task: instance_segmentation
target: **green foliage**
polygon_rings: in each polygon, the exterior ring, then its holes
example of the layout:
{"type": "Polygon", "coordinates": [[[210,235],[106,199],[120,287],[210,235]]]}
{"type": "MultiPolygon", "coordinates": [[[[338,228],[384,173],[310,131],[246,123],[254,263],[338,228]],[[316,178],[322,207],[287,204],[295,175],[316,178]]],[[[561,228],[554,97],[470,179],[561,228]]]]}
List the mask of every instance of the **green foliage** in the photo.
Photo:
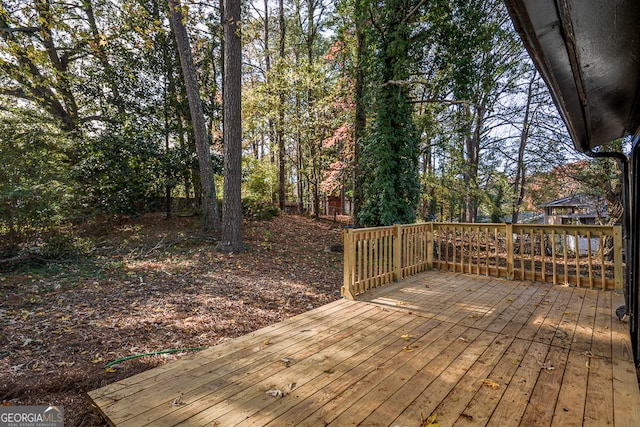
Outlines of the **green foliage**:
{"type": "Polygon", "coordinates": [[[270,202],[262,200],[258,200],[251,198],[242,198],[242,204],[243,218],[250,220],[270,220],[274,217],[279,215],[279,209],[270,202]]]}
{"type": "Polygon", "coordinates": [[[64,136],[56,132],[54,127],[46,124],[38,125],[31,123],[28,116],[11,117],[5,114],[4,120],[0,121],[0,243],[0,254],[15,255],[23,243],[34,240],[42,231],[56,225],[68,214],[69,204],[73,196],[73,189],[67,165],[68,158],[64,151],[68,143],[64,136]]]}
{"type": "Polygon", "coordinates": [[[82,208],[95,212],[123,213],[135,215],[149,208],[159,193],[158,183],[164,170],[172,167],[171,158],[164,157],[152,140],[139,135],[106,134],[94,139],[85,139],[81,146],[81,161],[75,168],[75,177],[83,186],[82,208]]]}
{"type": "MultiPolygon", "coordinates": [[[[394,99],[394,93],[380,96],[388,102],[380,102],[374,130],[367,141],[362,154],[362,163],[364,178],[364,202],[359,216],[364,225],[390,225],[394,223],[413,223],[416,218],[416,210],[420,192],[417,165],[418,167],[417,150],[418,139],[411,117],[411,110],[406,99],[394,99]]],[[[399,92],[390,89],[389,92],[399,92]]]]}
{"type": "Polygon", "coordinates": [[[57,260],[68,259],[90,254],[93,249],[93,244],[91,240],[79,237],[72,232],[56,231],[49,235],[39,249],[39,256],[47,260],[57,260]]]}
{"type": "Polygon", "coordinates": [[[243,160],[243,181],[244,187],[243,192],[248,197],[255,200],[268,201],[274,200],[278,187],[278,172],[276,162],[273,163],[266,160],[262,161],[254,158],[246,157],[243,160]]]}

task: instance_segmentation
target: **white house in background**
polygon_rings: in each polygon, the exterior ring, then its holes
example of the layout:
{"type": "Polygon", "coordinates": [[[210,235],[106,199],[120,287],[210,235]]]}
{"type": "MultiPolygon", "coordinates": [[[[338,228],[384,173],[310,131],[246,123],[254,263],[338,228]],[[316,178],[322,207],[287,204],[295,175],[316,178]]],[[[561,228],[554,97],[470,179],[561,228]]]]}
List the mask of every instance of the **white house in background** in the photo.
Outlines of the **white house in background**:
{"type": "Polygon", "coordinates": [[[589,194],[576,194],[542,204],[540,207],[544,209],[544,223],[554,225],[591,225],[602,224],[608,215],[607,204],[603,197],[589,194]]]}

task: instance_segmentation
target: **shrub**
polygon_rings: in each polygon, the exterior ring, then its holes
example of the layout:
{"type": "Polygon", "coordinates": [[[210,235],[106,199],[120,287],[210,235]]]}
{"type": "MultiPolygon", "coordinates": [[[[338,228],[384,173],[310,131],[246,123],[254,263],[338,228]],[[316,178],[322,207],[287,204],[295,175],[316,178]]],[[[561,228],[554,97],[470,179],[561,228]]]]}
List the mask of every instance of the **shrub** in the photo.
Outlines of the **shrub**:
{"type": "Polygon", "coordinates": [[[60,231],[56,231],[48,236],[44,242],[39,248],[39,256],[48,260],[56,260],[67,259],[89,254],[93,249],[92,242],[88,239],[81,238],[72,233],[67,233],[60,231]]]}
{"type": "Polygon", "coordinates": [[[245,198],[242,200],[243,218],[250,220],[270,220],[279,214],[279,209],[269,202],[257,200],[252,198],[245,198]]]}

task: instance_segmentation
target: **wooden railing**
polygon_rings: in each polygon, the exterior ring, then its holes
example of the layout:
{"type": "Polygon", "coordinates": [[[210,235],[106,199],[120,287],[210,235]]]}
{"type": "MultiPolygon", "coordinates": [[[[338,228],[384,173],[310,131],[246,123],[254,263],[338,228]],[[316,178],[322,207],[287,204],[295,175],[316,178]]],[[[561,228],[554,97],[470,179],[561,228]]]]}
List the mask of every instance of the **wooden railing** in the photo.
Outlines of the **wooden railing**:
{"type": "Polygon", "coordinates": [[[344,282],[341,293],[349,299],[369,290],[431,268],[460,273],[502,277],[511,279],[537,281],[607,290],[621,290],[623,285],[622,231],[620,226],[573,226],[490,224],[425,223],[420,224],[345,230],[343,235],[344,245],[344,282]]]}

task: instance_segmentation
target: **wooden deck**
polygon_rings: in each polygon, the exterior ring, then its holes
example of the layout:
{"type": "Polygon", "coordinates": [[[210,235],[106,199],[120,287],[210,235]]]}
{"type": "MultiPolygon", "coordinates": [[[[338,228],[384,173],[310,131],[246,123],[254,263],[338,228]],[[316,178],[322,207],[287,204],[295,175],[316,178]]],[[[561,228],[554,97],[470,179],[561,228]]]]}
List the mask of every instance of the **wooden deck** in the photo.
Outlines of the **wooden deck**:
{"type": "Polygon", "coordinates": [[[627,324],[618,322],[614,309],[624,302],[621,294],[527,282],[521,282],[430,271],[367,293],[358,301],[340,300],[274,325],[91,392],[89,396],[103,416],[116,426],[202,426],[327,426],[452,426],[638,426],[640,422],[640,395],[633,365],[627,324]]]}

